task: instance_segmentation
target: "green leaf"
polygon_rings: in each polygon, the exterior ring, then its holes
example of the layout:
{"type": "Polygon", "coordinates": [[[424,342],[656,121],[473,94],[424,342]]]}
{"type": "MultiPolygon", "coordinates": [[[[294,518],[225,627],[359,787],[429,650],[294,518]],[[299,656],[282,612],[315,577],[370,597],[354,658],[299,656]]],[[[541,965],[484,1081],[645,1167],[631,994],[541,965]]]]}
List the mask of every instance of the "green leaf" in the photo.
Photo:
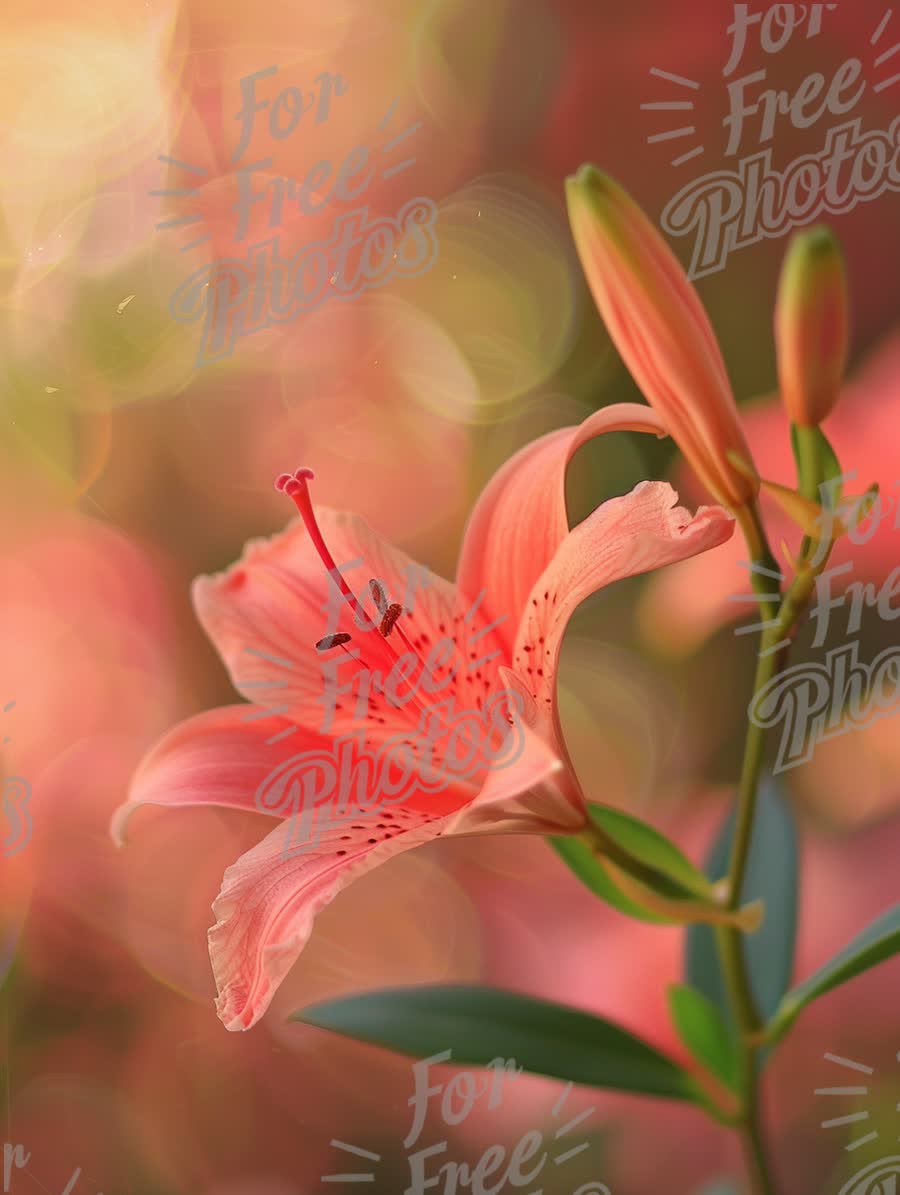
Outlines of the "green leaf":
{"type": "Polygon", "coordinates": [[[593,804],[589,808],[592,820],[613,839],[637,859],[675,881],[675,886],[669,894],[676,897],[680,892],[702,897],[709,896],[710,886],[706,877],[681,851],[675,844],[650,825],[611,807],[593,804]]]}
{"type": "Polygon", "coordinates": [[[873,922],[846,947],[809,978],[786,994],[772,1022],[770,1033],[771,1040],[776,1041],[783,1035],[804,1008],[826,993],[900,952],[900,904],[897,904],[873,922]]]}
{"type": "Polygon", "coordinates": [[[666,923],[664,918],[643,908],[619,890],[589,845],[572,835],[550,838],[550,844],[561,859],[585,886],[603,901],[626,915],[639,920],[660,924],[666,923]]]}
{"type": "Polygon", "coordinates": [[[736,1090],[737,1066],[737,1057],[731,1033],[720,1012],[708,998],[687,985],[671,985],[668,991],[670,1013],[681,1040],[693,1056],[732,1090],[736,1090]]]}
{"type": "MultiPolygon", "coordinates": [[[[796,934],[798,870],[797,837],[790,806],[772,780],[761,784],[741,899],[742,903],[761,898],[765,905],[765,920],[757,932],[744,937],[743,944],[753,994],[761,1016],[767,1020],[774,1012],[791,982],[796,934]]],[[[704,994],[722,1013],[728,1024],[733,1023],[713,932],[707,926],[695,925],[689,928],[687,938],[686,977],[688,984],[704,994]]],[[[706,870],[711,879],[721,878],[728,872],[736,815],[732,809],[709,856],[706,870]]]]}
{"type": "MultiPolygon", "coordinates": [[[[591,803],[589,810],[593,822],[630,855],[659,874],[662,894],[670,899],[709,899],[710,888],[706,878],[669,839],[648,824],[618,810],[591,803]]],[[[640,920],[656,923],[680,923],[683,919],[675,916],[669,917],[641,906],[636,900],[622,892],[596,854],[587,843],[573,836],[550,838],[553,848],[574,874],[598,897],[625,914],[640,920]]]]}
{"type": "Polygon", "coordinates": [[[590,1086],[641,1093],[665,1098],[703,1102],[689,1074],[672,1060],[616,1024],[569,1007],[495,989],[466,985],[436,985],[382,990],[338,999],[296,1011],[289,1018],[418,1057],[428,1057],[450,1049],[453,1063],[486,1066],[499,1058],[510,1060],[527,1071],[590,1086]]]}

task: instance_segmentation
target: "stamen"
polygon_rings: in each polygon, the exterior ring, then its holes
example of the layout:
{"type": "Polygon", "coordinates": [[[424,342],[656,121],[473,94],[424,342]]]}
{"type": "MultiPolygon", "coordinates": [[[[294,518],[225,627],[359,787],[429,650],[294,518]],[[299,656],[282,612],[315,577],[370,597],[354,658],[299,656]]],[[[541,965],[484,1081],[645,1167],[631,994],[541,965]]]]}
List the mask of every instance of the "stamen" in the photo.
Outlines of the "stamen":
{"type": "MultiPolygon", "coordinates": [[[[285,493],[293,500],[302,517],[314,546],[332,578],[356,615],[358,625],[373,630],[372,621],[345,580],[327,546],[316,520],[308,488],[308,481],[315,479],[312,469],[301,467],[292,474],[284,473],[278,476],[275,483],[276,489],[285,493]]],[[[379,581],[372,579],[370,583],[370,590],[382,616],[379,631],[384,639],[388,637],[403,612],[402,606],[395,602],[382,609],[380,600],[386,603],[384,588],[379,581]]],[[[397,626],[398,636],[409,649],[415,651],[402,626],[397,626]]]]}
{"type": "Polygon", "coordinates": [[[314,472],[308,468],[298,468],[293,475],[285,473],[278,476],[275,485],[277,490],[285,492],[294,502],[302,517],[314,546],[332,578],[363,625],[369,624],[370,620],[353,592],[343,577],[328,548],[317,523],[308,488],[308,481],[314,479],[314,472]]]}
{"type": "Polygon", "coordinates": [[[387,639],[403,612],[403,607],[398,603],[391,603],[385,612],[379,627],[379,633],[387,639]]]}
{"type": "Polygon", "coordinates": [[[328,635],[319,640],[315,646],[318,651],[323,652],[331,649],[337,646],[342,646],[351,640],[351,634],[344,632],[328,635]]]}
{"type": "Polygon", "coordinates": [[[386,616],[388,609],[388,603],[383,584],[379,581],[375,579],[370,579],[369,584],[370,592],[375,602],[379,612],[382,616],[386,616]]]}

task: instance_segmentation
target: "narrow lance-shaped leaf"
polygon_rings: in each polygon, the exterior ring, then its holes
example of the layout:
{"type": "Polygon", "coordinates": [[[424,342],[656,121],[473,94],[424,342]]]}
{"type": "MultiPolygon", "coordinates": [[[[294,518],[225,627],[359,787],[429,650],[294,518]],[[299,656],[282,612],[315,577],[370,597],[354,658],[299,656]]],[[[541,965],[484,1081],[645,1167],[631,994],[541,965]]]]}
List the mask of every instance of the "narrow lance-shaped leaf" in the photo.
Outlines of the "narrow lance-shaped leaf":
{"type": "Polygon", "coordinates": [[[595,1087],[621,1090],[680,1100],[702,1100],[690,1075],[671,1059],[615,1023],[569,1007],[495,989],[469,985],[441,985],[381,990],[338,999],[296,1011],[289,1018],[418,1057],[429,1057],[450,1049],[453,1063],[487,1066],[501,1056],[534,1073],[595,1087]]]}
{"type": "Polygon", "coordinates": [[[897,904],[873,922],[842,950],[810,977],[785,995],[772,1022],[769,1037],[774,1041],[782,1037],[801,1011],[818,998],[900,952],[900,904],[897,904]]]}

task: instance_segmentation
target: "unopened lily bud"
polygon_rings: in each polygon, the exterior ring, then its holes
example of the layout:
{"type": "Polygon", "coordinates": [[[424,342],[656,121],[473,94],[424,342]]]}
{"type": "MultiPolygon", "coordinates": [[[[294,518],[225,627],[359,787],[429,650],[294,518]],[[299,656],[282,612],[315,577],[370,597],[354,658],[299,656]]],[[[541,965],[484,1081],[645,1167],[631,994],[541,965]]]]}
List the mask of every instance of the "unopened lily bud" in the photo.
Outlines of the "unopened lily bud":
{"type": "Polygon", "coordinates": [[[775,316],[775,331],[780,392],[791,421],[801,427],[816,427],[826,419],[838,399],[846,365],[849,331],[847,286],[842,254],[837,240],[828,228],[820,226],[796,235],[789,246],[781,272],[775,316]]]}
{"type": "Polygon", "coordinates": [[[569,217],[579,256],[593,295],[615,345],[646,399],[659,413],[696,474],[717,501],[736,509],[750,502],[759,490],[753,469],[737,470],[728,456],[730,451],[749,463],[751,458],[721,354],[708,318],[696,292],[674,254],[646,216],[622,188],[593,167],[585,165],[566,182],[569,217]]]}

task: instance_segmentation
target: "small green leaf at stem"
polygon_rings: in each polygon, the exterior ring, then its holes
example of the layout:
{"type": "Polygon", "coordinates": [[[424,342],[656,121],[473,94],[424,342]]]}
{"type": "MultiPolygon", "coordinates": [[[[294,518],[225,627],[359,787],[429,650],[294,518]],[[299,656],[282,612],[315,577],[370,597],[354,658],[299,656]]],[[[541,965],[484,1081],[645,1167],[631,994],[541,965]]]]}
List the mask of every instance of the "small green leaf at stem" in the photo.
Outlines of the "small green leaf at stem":
{"type": "MultiPolygon", "coordinates": [[[[712,888],[705,876],[665,835],[635,817],[604,805],[590,804],[588,808],[593,825],[605,840],[620,850],[612,857],[619,869],[626,868],[626,859],[632,859],[643,868],[639,881],[668,900],[712,900],[712,888]]],[[[551,847],[585,886],[619,911],[642,920],[676,924],[683,919],[673,914],[671,918],[645,906],[620,890],[602,861],[602,849],[589,843],[590,834],[579,838],[568,836],[549,839],[551,847]]]]}
{"type": "Polygon", "coordinates": [[[718,1008],[704,995],[688,985],[671,985],[668,990],[669,1007],[673,1022],[681,1040],[694,1057],[732,1091],[737,1091],[738,1060],[733,1037],[718,1008]]]}
{"type": "Polygon", "coordinates": [[[803,1009],[825,994],[900,952],[900,904],[897,904],[873,922],[842,950],[811,976],[785,995],[769,1026],[767,1039],[774,1042],[782,1037],[803,1009]]]}
{"type": "Polygon", "coordinates": [[[570,1007],[496,989],[472,985],[439,985],[381,990],[337,999],[296,1011],[289,1018],[423,1059],[450,1050],[450,1063],[487,1066],[499,1059],[510,1061],[530,1072],[585,1085],[705,1104],[704,1098],[691,1076],[673,1060],[613,1022],[570,1007]]]}
{"type": "Polygon", "coordinates": [[[550,844],[560,858],[577,878],[598,898],[624,914],[638,920],[659,924],[667,924],[666,919],[642,907],[619,890],[591,847],[584,841],[573,836],[559,836],[549,839],[550,844]]]}
{"type": "Polygon", "coordinates": [[[675,884],[663,894],[674,896],[686,893],[701,897],[710,895],[711,887],[707,878],[683,853],[675,844],[659,831],[645,822],[614,808],[593,804],[589,807],[592,819],[597,825],[638,860],[662,874],[675,884]]]}
{"type": "Polygon", "coordinates": [[[602,837],[599,843],[590,841],[590,835],[551,838],[550,842],[559,856],[580,880],[598,897],[625,914],[644,921],[663,924],[683,924],[695,921],[752,923],[757,914],[755,909],[729,915],[717,902],[711,885],[702,872],[692,864],[674,843],[648,824],[613,808],[593,804],[589,806],[593,825],[602,837]],[[617,853],[604,851],[603,841],[618,849],[617,853]],[[640,866],[638,871],[629,867],[629,861],[640,866]]]}
{"type": "Polygon", "coordinates": [[[705,877],[666,836],[644,822],[605,805],[590,805],[590,825],[578,835],[586,851],[560,840],[553,841],[558,853],[587,887],[619,911],[645,920],[674,925],[728,925],[747,933],[757,930],[763,918],[763,906],[757,901],[737,909],[730,909],[705,877]]]}

